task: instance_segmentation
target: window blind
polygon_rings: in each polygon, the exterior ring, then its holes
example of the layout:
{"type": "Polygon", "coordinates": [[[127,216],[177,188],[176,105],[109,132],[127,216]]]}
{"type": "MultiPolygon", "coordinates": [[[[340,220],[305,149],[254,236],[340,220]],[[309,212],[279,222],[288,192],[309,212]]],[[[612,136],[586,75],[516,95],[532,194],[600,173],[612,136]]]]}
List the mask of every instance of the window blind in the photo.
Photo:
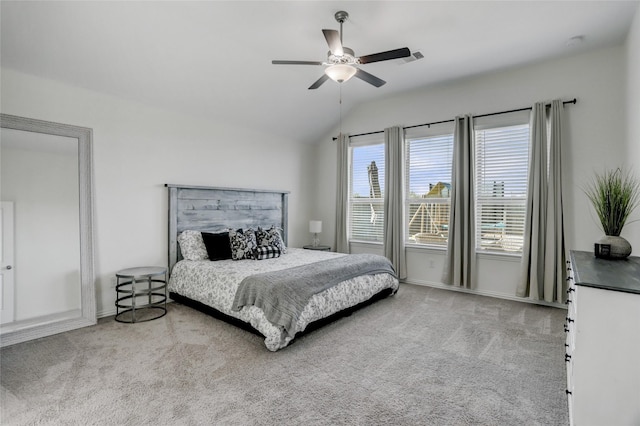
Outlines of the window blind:
{"type": "Polygon", "coordinates": [[[511,126],[475,130],[476,160],[476,250],[522,253],[525,217],[529,147],[529,125],[515,125],[511,126]]]}
{"type": "Polygon", "coordinates": [[[384,187],[385,161],[384,142],[379,139],[365,144],[361,142],[350,147],[351,153],[349,207],[349,240],[360,241],[383,242],[384,187]]]}
{"type": "Polygon", "coordinates": [[[405,166],[406,174],[405,179],[406,215],[406,237],[408,243],[446,245],[448,231],[452,164],[453,134],[440,135],[407,139],[405,159],[405,166]]]}

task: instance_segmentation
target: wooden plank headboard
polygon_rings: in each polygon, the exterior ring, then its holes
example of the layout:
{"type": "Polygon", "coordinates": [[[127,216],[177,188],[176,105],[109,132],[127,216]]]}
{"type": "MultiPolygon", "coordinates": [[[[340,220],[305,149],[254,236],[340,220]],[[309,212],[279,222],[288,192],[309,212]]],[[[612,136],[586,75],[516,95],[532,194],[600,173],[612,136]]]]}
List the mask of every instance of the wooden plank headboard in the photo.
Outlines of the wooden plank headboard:
{"type": "Polygon", "coordinates": [[[166,184],[168,191],[169,222],[168,227],[168,258],[169,272],[182,257],[176,237],[185,230],[192,230],[212,232],[218,232],[228,228],[255,228],[259,226],[266,228],[276,225],[282,229],[284,242],[287,243],[288,229],[288,191],[274,191],[254,189],[244,189],[166,184]]]}

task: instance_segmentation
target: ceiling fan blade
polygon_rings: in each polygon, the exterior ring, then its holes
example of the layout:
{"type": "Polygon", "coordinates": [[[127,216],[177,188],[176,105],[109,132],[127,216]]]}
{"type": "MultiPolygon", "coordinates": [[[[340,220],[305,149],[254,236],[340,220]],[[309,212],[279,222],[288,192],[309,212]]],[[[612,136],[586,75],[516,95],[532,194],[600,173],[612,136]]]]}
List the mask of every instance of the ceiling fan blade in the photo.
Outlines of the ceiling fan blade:
{"type": "Polygon", "coordinates": [[[412,54],[408,48],[404,47],[404,48],[397,49],[364,56],[360,57],[359,60],[360,64],[364,64],[395,59],[400,58],[408,57],[412,54]]]}
{"type": "Polygon", "coordinates": [[[340,56],[344,54],[343,48],[339,33],[337,30],[323,29],[322,31],[329,46],[330,50],[333,55],[340,56]]]}
{"type": "Polygon", "coordinates": [[[273,59],[272,64],[293,65],[320,65],[324,64],[322,62],[314,61],[302,61],[282,60],[274,60],[273,59]]]}
{"type": "Polygon", "coordinates": [[[316,89],[321,86],[324,82],[328,80],[330,78],[325,74],[321,77],[308,88],[310,90],[316,89]]]}
{"type": "Polygon", "coordinates": [[[371,74],[364,71],[360,69],[357,69],[356,73],[354,76],[375,86],[376,87],[380,87],[385,84],[386,84],[386,81],[374,76],[371,74]]]}

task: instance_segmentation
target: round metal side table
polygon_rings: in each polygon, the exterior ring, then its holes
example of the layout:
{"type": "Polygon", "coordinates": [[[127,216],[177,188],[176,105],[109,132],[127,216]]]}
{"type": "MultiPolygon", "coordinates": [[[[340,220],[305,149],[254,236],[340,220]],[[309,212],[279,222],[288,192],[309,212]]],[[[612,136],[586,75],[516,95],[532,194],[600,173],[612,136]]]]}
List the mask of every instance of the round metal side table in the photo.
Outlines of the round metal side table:
{"type": "Polygon", "coordinates": [[[166,289],[167,279],[167,269],[163,267],[137,267],[117,271],[116,276],[116,286],[117,298],[115,304],[117,311],[115,321],[126,323],[133,323],[153,320],[164,316],[167,311],[166,307],[167,297],[166,289]]]}

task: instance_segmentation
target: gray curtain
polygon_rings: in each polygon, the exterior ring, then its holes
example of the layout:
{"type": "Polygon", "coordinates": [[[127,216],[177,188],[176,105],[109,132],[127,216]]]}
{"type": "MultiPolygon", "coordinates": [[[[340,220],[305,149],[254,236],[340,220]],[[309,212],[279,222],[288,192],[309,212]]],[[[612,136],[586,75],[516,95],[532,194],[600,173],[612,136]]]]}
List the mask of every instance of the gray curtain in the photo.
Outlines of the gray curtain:
{"type": "Polygon", "coordinates": [[[402,127],[395,126],[385,129],[385,175],[384,208],[384,224],[383,228],[384,254],[392,263],[400,279],[406,279],[406,263],[404,239],[404,200],[403,196],[404,190],[404,131],[402,127]]]}
{"type": "Polygon", "coordinates": [[[341,133],[337,139],[337,177],[336,200],[336,214],[335,237],[335,246],[337,252],[345,253],[349,253],[349,248],[347,231],[349,179],[349,135],[341,133]]]}
{"type": "Polygon", "coordinates": [[[563,221],[561,159],[563,105],[561,101],[553,100],[548,117],[545,103],[536,103],[532,109],[530,130],[531,148],[525,230],[520,281],[516,292],[516,296],[561,303],[565,302],[566,278],[564,227],[563,221]]]}
{"type": "Polygon", "coordinates": [[[475,241],[475,207],[474,184],[475,167],[474,160],[474,142],[473,119],[470,115],[455,118],[454,131],[453,162],[452,171],[449,229],[444,274],[443,279],[444,283],[470,288],[474,288],[476,268],[475,241]]]}

